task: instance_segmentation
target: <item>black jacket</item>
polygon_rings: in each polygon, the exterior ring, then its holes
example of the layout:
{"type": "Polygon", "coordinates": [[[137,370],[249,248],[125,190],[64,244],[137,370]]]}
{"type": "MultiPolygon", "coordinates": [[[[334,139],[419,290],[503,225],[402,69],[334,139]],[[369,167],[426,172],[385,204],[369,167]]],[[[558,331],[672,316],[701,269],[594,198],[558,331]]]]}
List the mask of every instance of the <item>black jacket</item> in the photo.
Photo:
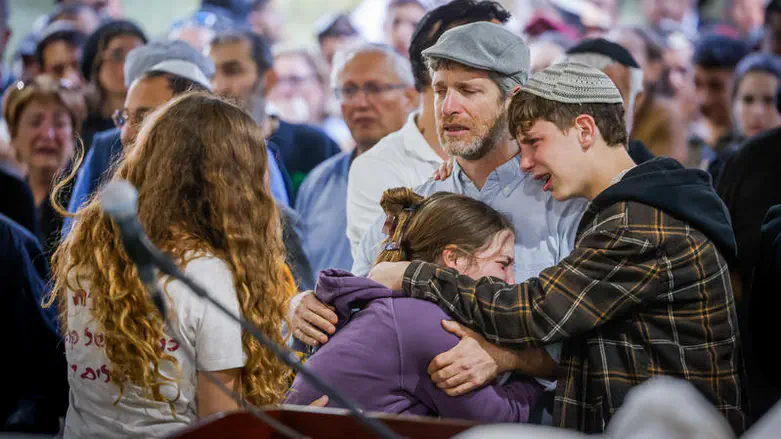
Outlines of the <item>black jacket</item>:
{"type": "Polygon", "coordinates": [[[34,198],[28,184],[21,178],[0,168],[0,209],[0,213],[11,219],[25,228],[34,235],[38,236],[38,225],[36,217],[34,198]]]}
{"type": "Polygon", "coordinates": [[[744,293],[751,291],[751,283],[752,273],[757,260],[760,238],[760,229],[762,222],[770,207],[781,203],[781,131],[780,127],[755,137],[746,142],[741,149],[726,161],[716,188],[729,210],[739,250],[737,269],[742,280],[744,293]]]}
{"type": "Polygon", "coordinates": [[[0,361],[0,373],[7,378],[0,396],[0,431],[11,431],[55,434],[59,428],[58,418],[65,414],[68,393],[67,368],[62,341],[55,332],[49,313],[41,309],[40,302],[47,292],[48,265],[37,239],[24,228],[0,214],[0,292],[0,330],[6,337],[4,348],[4,361],[0,361]]]}
{"type": "Polygon", "coordinates": [[[312,169],[325,160],[341,152],[339,146],[321,129],[310,125],[300,124],[291,124],[280,120],[278,128],[268,140],[275,145],[279,151],[280,167],[284,167],[292,180],[293,192],[290,197],[290,202],[293,206],[295,192],[306,176],[312,169]]]}
{"type": "Polygon", "coordinates": [[[705,234],[718,248],[728,263],[735,261],[737,256],[737,246],[730,222],[729,214],[724,204],[712,187],[709,174],[705,171],[685,168],[675,160],[667,157],[658,157],[647,161],[628,172],[620,182],[611,186],[596,197],[591,204],[607,206],[620,201],[636,201],[659,209],[670,215],[688,223],[705,234]]]}
{"type": "Polygon", "coordinates": [[[775,321],[781,308],[781,296],[779,289],[781,282],[781,205],[776,205],[769,210],[761,228],[761,236],[752,285],[752,290],[748,300],[747,324],[749,337],[744,337],[747,345],[751,347],[752,361],[751,390],[752,413],[756,419],[760,418],[781,399],[781,377],[778,373],[777,352],[773,347],[778,345],[777,329],[775,321]]]}

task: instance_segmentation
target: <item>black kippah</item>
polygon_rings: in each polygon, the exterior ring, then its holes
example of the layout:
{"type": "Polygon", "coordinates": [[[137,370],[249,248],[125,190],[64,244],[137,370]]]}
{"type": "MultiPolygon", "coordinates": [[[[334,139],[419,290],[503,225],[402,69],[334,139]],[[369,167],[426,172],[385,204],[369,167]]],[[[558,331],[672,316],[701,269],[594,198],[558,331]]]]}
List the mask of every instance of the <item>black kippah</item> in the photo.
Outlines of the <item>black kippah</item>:
{"type": "Polygon", "coordinates": [[[602,38],[593,38],[584,40],[567,50],[566,54],[591,53],[595,53],[603,55],[627,67],[636,68],[640,67],[627,49],[620,45],[602,38]]]}

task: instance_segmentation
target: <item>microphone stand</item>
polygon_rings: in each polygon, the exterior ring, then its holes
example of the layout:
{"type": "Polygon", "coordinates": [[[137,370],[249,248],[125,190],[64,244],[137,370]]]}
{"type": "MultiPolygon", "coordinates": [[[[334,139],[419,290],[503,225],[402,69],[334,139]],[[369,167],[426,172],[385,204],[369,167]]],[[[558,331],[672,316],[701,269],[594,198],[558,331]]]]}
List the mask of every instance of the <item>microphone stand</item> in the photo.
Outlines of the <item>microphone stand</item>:
{"type": "Polygon", "coordinates": [[[366,429],[374,433],[379,437],[385,439],[395,439],[400,438],[389,427],[375,419],[364,415],[359,405],[324,381],[301,362],[267,337],[264,333],[240,316],[235,315],[221,303],[212,298],[208,291],[183,274],[172,260],[146,240],[147,246],[153,256],[152,261],[162,273],[181,281],[194,293],[214,306],[231,319],[239,323],[241,327],[274,353],[284,363],[302,375],[315,387],[344,407],[364,425],[366,429]]]}
{"type": "MultiPolygon", "coordinates": [[[[162,316],[167,334],[173,338],[179,345],[187,358],[191,362],[195,365],[197,371],[199,370],[198,363],[195,353],[189,346],[174,338],[170,319],[168,317],[164,296],[155,279],[155,272],[154,268],[148,266],[143,268],[138,267],[139,276],[148,292],[151,296],[155,305],[162,316]]],[[[297,432],[279,421],[268,415],[253,405],[248,403],[236,392],[228,388],[223,382],[216,378],[212,372],[208,371],[203,371],[204,376],[211,382],[216,385],[219,389],[249,411],[255,417],[286,437],[293,439],[308,439],[308,437],[297,432]]]]}
{"type": "Polygon", "coordinates": [[[184,275],[170,258],[165,255],[151,243],[137,217],[138,192],[128,181],[116,180],[109,183],[101,190],[100,199],[104,210],[112,218],[119,229],[125,249],[138,268],[139,276],[147,289],[152,295],[155,304],[161,311],[165,322],[166,320],[164,299],[157,289],[155,277],[155,267],[161,272],[179,280],[197,295],[211,304],[232,320],[239,323],[242,329],[250,334],[284,363],[302,375],[318,389],[344,407],[368,429],[379,437],[385,439],[394,439],[398,437],[392,430],[376,419],[365,416],[357,404],[321,379],[292,355],[239,315],[235,315],[221,303],[213,298],[206,290],[184,275]]]}

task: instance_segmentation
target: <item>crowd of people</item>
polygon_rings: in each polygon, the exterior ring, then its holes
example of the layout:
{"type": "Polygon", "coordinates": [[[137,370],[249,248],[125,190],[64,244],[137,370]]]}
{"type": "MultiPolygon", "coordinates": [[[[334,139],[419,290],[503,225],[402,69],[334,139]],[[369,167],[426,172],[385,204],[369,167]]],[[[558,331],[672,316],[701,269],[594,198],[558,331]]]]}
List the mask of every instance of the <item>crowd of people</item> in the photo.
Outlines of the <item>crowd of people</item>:
{"type": "Polygon", "coordinates": [[[692,1],[641,0],[645,25],[623,26],[618,0],[516,2],[510,10],[491,0],[384,0],[382,39],[366,36],[358,12],[343,11],[320,17],[311,32],[316,48],[290,43],[279,0],[203,0],[200,10],[175,21],[164,35],[147,35],[142,25],[124,17],[122,0],[58,0],[16,47],[6,47],[13,15],[8,0],[0,0],[0,56],[8,48],[12,62],[0,68],[0,232],[3,327],[12,344],[1,371],[14,378],[0,397],[0,430],[81,437],[164,437],[209,415],[250,405],[287,404],[339,407],[225,315],[172,278],[158,276],[169,318],[160,315],[98,194],[109,180],[126,180],[138,190],[138,218],[150,240],[228,309],[302,357],[311,370],[371,411],[501,423],[540,424],[591,433],[605,432],[637,387],[662,375],[686,381],[737,437],[781,400],[781,380],[773,366],[772,327],[781,272],[781,148],[781,1],[727,0],[719,20],[706,20],[692,1]]]}

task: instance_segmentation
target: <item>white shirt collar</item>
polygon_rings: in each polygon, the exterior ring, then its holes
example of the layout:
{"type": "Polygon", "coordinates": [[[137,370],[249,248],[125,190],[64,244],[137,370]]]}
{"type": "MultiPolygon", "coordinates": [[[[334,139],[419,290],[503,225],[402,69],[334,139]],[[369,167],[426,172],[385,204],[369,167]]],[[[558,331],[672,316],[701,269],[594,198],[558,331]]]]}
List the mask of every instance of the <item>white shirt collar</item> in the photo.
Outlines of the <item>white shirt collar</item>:
{"type": "Polygon", "coordinates": [[[427,162],[441,163],[443,160],[437,155],[432,147],[428,143],[419,130],[416,123],[416,119],[420,112],[415,110],[408,117],[406,122],[400,131],[403,141],[404,148],[409,154],[417,157],[427,162]]]}

